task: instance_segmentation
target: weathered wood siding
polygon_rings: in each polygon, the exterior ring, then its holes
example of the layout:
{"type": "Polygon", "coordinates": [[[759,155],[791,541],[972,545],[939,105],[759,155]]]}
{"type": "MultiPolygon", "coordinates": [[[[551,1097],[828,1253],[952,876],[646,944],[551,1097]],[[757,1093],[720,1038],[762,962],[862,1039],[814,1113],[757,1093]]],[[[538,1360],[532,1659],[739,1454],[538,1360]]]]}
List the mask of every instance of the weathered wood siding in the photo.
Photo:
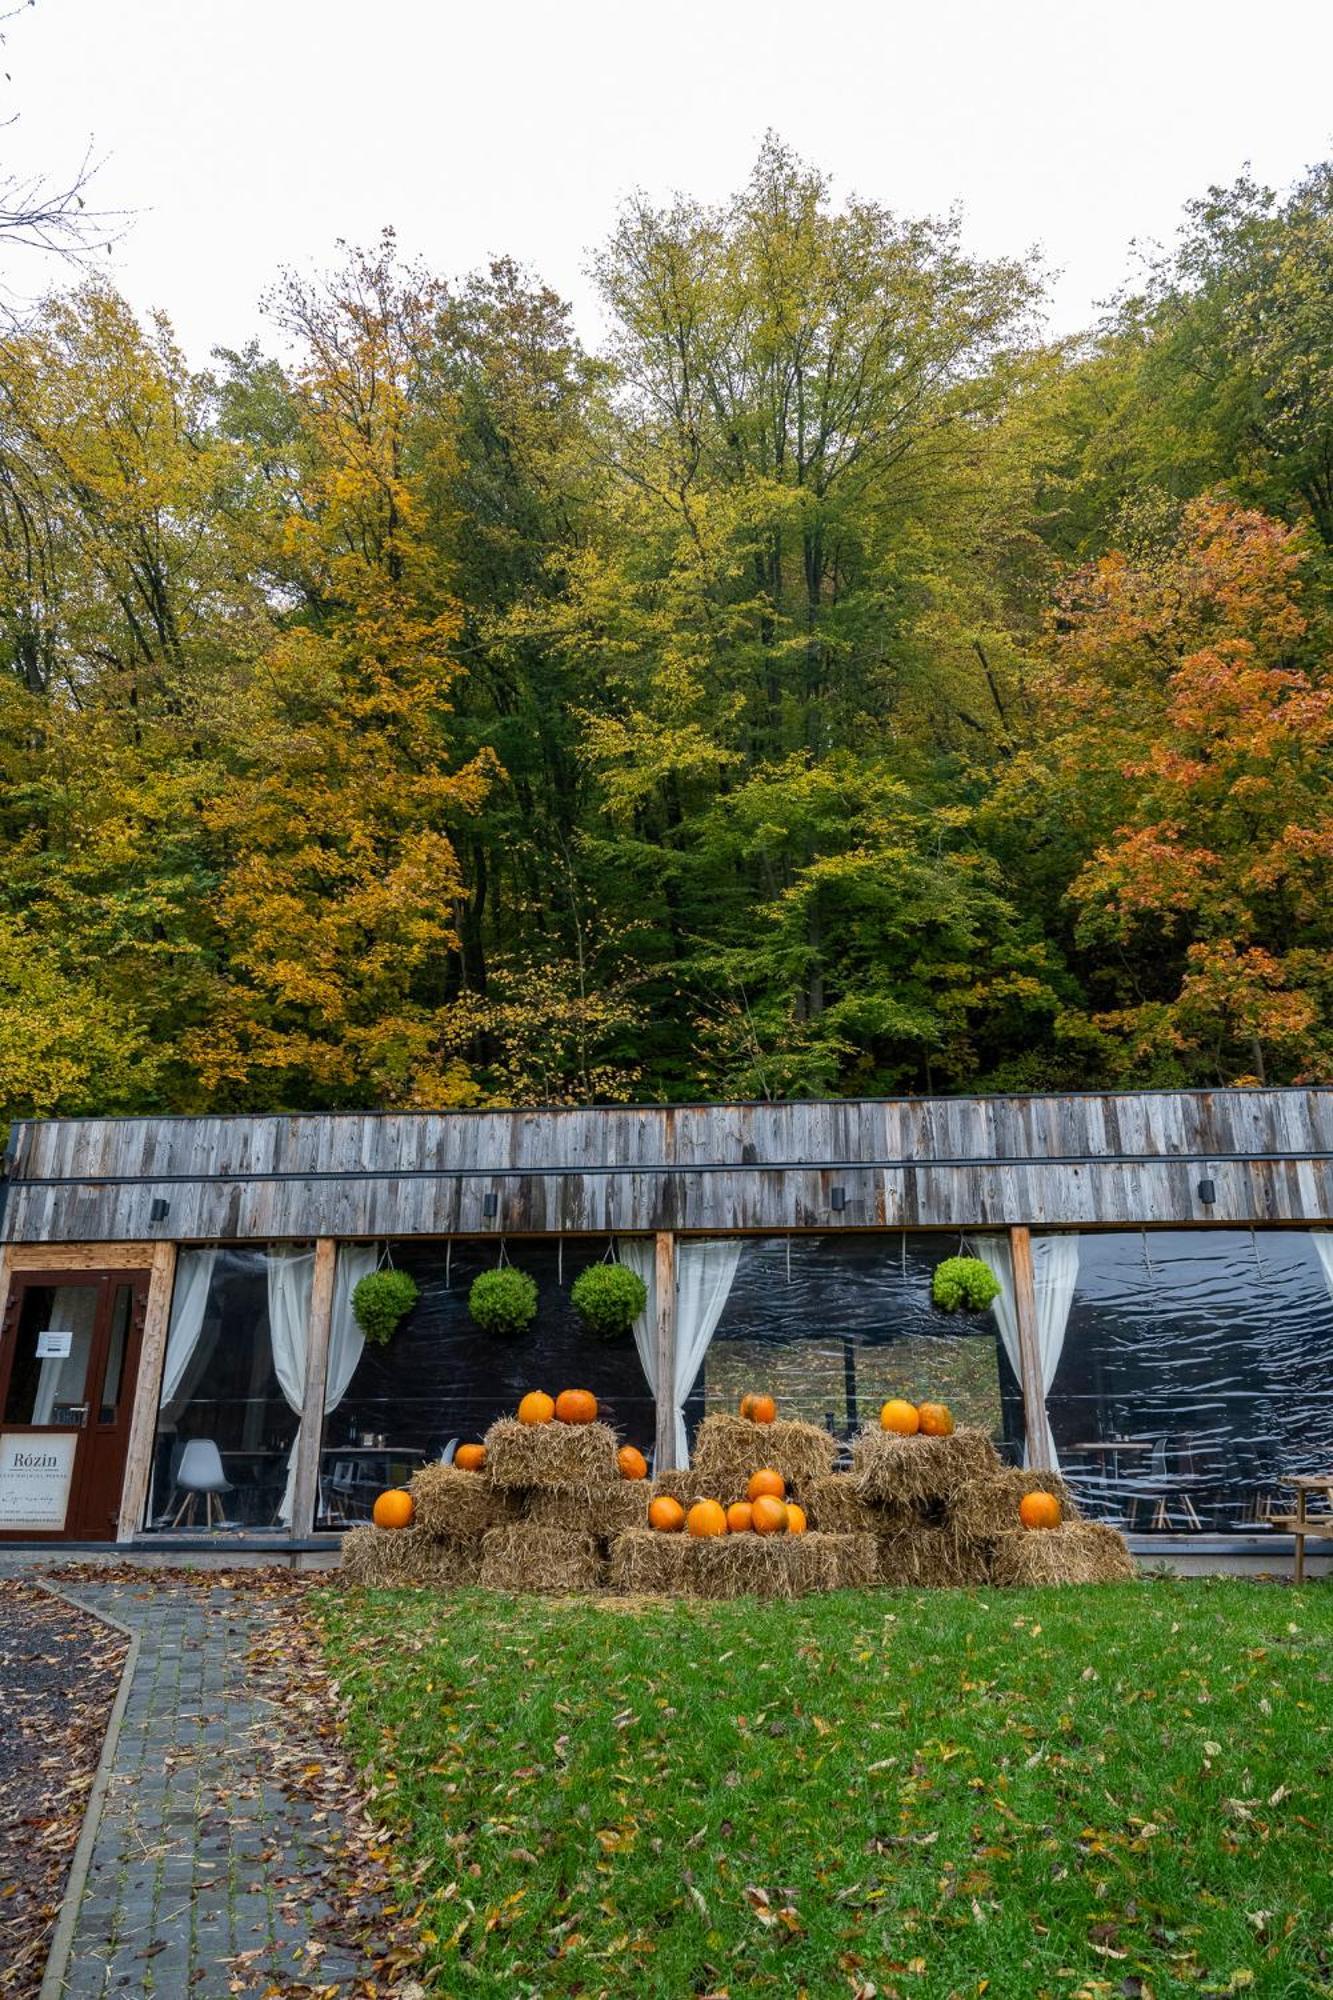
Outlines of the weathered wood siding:
{"type": "Polygon", "coordinates": [[[537,1110],[479,1113],[47,1121],[18,1127],[3,1234],[8,1241],[214,1240],[676,1230],[707,1232],[888,1227],[1033,1226],[1326,1221],[1333,1217],[1333,1089],[537,1110]],[[1215,1182],[1215,1202],[1201,1202],[1199,1180],[1215,1182]]]}

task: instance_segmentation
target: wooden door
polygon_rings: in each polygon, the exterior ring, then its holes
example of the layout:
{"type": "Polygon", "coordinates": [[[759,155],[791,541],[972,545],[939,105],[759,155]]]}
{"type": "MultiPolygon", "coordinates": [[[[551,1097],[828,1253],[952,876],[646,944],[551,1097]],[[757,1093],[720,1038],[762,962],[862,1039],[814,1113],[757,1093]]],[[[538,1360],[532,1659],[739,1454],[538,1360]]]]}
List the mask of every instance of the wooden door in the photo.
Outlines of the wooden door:
{"type": "Polygon", "coordinates": [[[111,1540],[115,1537],[150,1276],[149,1271],[53,1271],[25,1271],[14,1276],[0,1327],[0,1540],[111,1540]]]}

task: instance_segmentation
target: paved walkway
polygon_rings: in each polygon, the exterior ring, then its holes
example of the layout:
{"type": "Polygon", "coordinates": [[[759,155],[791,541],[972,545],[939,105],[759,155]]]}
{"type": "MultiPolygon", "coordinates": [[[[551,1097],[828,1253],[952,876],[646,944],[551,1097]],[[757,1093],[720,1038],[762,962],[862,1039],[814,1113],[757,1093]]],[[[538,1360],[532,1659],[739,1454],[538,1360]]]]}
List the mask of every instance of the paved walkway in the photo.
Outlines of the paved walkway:
{"type": "Polygon", "coordinates": [[[221,2000],[239,1991],[350,1993],[367,1972],[347,1952],[325,1947],[316,1934],[330,1907],[317,1894],[328,1866],[317,1806],[290,1795],[275,1780],[274,1703],[253,1687],[246,1660],[260,1620],[278,1615],[271,1607],[247,1606],[244,1593],[202,1582],[139,1593],[133,1584],[65,1583],[56,1571],[51,1580],[71,1597],[120,1620],[139,1635],[140,1650],[76,1925],[64,1992],[75,2000],[104,1995],[171,1995],[173,2000],[221,2000]]]}

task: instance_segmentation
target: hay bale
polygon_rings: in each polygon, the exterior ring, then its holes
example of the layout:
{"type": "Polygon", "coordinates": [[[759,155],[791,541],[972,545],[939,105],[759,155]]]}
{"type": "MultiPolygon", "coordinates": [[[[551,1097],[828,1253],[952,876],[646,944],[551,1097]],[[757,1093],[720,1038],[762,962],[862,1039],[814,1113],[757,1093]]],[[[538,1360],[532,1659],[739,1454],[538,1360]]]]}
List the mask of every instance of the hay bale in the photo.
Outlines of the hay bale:
{"type": "Polygon", "coordinates": [[[719,1496],[704,1487],[693,1469],[678,1470],[666,1469],[655,1476],[652,1482],[650,1498],[661,1496],[674,1498],[687,1509],[698,1499],[719,1496]]]}
{"type": "Polygon", "coordinates": [[[1050,1471],[1003,1468],[981,1479],[968,1481],[949,1497],[948,1520],[956,1536],[963,1541],[987,1541],[1020,1528],[1019,1506],[1024,1495],[1035,1490],[1049,1491],[1059,1499],[1066,1521],[1081,1520],[1079,1508],[1064,1480],[1050,1471]]]}
{"type": "Polygon", "coordinates": [[[555,1422],[542,1425],[525,1425],[510,1417],[496,1421],[486,1433],[487,1471],[496,1487],[507,1490],[534,1489],[591,1497],[621,1484],[617,1455],[617,1437],[608,1425],[598,1422],[582,1426],[555,1422]]]}
{"type": "Polygon", "coordinates": [[[560,1528],[523,1521],[487,1531],[482,1541],[480,1581],[484,1589],[507,1592],[567,1593],[598,1590],[605,1581],[605,1567],[593,1535],[572,1533],[560,1528]]]}
{"type": "Polygon", "coordinates": [[[439,1538],[478,1540],[485,1531],[515,1517],[518,1505],[512,1496],[496,1488],[484,1472],[470,1472],[448,1465],[433,1463],[420,1468],[409,1481],[415,1508],[415,1526],[439,1538]]]}
{"type": "Polygon", "coordinates": [[[632,1528],[645,1527],[651,1494],[647,1481],[621,1481],[615,1487],[589,1498],[580,1495],[534,1490],[526,1495],[525,1518],[537,1525],[560,1529],[568,1533],[590,1535],[606,1539],[632,1528]]]}
{"type": "Polygon", "coordinates": [[[997,1585],[1016,1587],[1108,1583],[1134,1580],[1139,1572],[1126,1543],[1119,1533],[1103,1523],[1071,1522],[1050,1530],[1021,1530],[1002,1533],[993,1543],[992,1580],[997,1585]]]}
{"type": "Polygon", "coordinates": [[[823,1428],[806,1422],[779,1420],[763,1426],[733,1415],[708,1415],[700,1425],[690,1468],[702,1492],[726,1502],[743,1496],[751,1473],[769,1466],[782,1474],[795,1497],[803,1496],[817,1479],[831,1474],[837,1453],[837,1441],[823,1428]]]}
{"type": "Polygon", "coordinates": [[[881,1534],[911,1518],[911,1511],[889,1502],[877,1502],[864,1497],[856,1481],[846,1474],[834,1474],[813,1481],[804,1499],[811,1527],[821,1531],[838,1534],[881,1534]]]}
{"type": "Polygon", "coordinates": [[[431,1587],[445,1589],[476,1583],[480,1571],[481,1553],[480,1542],[438,1538],[419,1526],[389,1531],[366,1525],[350,1531],[343,1538],[340,1574],[346,1582],[370,1588],[431,1587]]]}
{"type": "Polygon", "coordinates": [[[876,1562],[873,1541],[868,1537],[808,1533],[797,1536],[738,1535],[704,1539],[637,1529],[618,1535],[611,1549],[611,1582],[614,1590],[631,1595],[694,1596],[730,1600],[743,1596],[788,1599],[844,1587],[866,1587],[875,1581],[876,1562]]]}
{"type": "Polygon", "coordinates": [[[979,1428],[962,1427],[948,1437],[904,1436],[882,1430],[877,1423],[867,1426],[854,1440],[852,1477],[863,1497],[876,1502],[893,1502],[902,1506],[948,1498],[966,1483],[987,1477],[1002,1468],[990,1436],[979,1428]]]}
{"type": "Polygon", "coordinates": [[[878,1579],[883,1586],[894,1588],[951,1588],[980,1585],[990,1580],[986,1544],[959,1542],[950,1529],[917,1521],[904,1524],[877,1537],[878,1579]]]}

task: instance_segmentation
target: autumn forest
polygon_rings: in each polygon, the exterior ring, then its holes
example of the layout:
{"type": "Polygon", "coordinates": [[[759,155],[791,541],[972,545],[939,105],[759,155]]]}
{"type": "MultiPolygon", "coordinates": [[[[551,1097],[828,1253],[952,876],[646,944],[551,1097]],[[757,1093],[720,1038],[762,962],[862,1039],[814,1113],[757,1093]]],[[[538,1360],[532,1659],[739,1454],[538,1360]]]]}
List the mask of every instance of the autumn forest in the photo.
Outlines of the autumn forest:
{"type": "Polygon", "coordinates": [[[320,1109],[1329,1081],[1333,1067],[1333,165],[1277,195],[1247,181],[1203,194],[1085,335],[1052,340],[1035,259],[979,260],[960,225],[837,194],[774,138],[726,205],[630,203],[594,260],[606,335],[590,349],[541,278],[503,260],[461,279],[418,268],[388,233],[316,279],[287,275],[265,302],[265,338],[192,369],[164,318],[144,319],[95,277],[80,276],[0,328],[0,1118],[82,1112],[320,1109]]]}

